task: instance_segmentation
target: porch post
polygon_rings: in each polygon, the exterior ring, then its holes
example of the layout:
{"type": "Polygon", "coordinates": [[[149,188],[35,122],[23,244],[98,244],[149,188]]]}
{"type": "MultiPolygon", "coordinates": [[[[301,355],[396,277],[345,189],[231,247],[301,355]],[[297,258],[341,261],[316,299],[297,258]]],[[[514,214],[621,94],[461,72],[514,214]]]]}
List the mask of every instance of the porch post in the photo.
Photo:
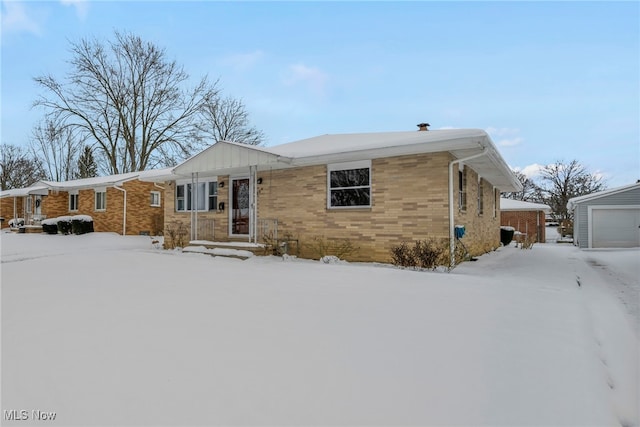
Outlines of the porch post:
{"type": "Polygon", "coordinates": [[[250,189],[251,187],[250,209],[249,216],[250,214],[249,227],[249,239],[250,243],[253,239],[253,243],[257,243],[257,234],[256,230],[257,226],[257,166],[250,166],[250,189]]]}

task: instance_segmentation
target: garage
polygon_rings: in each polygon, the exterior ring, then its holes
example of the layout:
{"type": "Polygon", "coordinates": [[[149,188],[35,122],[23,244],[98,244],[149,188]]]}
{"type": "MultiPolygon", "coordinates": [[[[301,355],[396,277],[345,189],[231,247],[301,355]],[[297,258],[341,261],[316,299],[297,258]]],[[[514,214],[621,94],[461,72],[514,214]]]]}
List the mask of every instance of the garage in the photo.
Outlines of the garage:
{"type": "Polygon", "coordinates": [[[600,208],[592,207],[592,214],[591,218],[592,230],[592,241],[590,247],[597,248],[619,248],[640,247],[640,209],[616,208],[600,208]]]}
{"type": "Polygon", "coordinates": [[[634,184],[594,193],[570,199],[567,207],[573,214],[574,225],[573,230],[573,243],[581,248],[627,248],[640,247],[640,181],[634,184]]]}

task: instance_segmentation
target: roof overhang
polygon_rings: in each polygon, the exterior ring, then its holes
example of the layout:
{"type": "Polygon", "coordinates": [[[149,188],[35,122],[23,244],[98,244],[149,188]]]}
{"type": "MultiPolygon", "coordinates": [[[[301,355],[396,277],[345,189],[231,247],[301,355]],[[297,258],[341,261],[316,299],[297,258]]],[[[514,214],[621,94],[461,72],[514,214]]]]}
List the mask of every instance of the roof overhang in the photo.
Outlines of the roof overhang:
{"type": "Polygon", "coordinates": [[[449,152],[454,160],[484,154],[464,162],[483,178],[500,191],[521,191],[522,187],[518,179],[504,161],[486,132],[475,129],[466,130],[449,130],[429,132],[400,132],[357,134],[327,135],[267,148],[263,148],[227,141],[220,141],[172,169],[173,179],[188,177],[195,172],[201,177],[245,173],[251,165],[259,170],[270,170],[363,160],[429,153],[449,152]]]}
{"type": "Polygon", "coordinates": [[[0,192],[0,198],[13,197],[24,197],[30,195],[48,195],[48,191],[49,191],[47,187],[43,185],[37,185],[37,186],[15,189],[7,190],[0,192]]]}

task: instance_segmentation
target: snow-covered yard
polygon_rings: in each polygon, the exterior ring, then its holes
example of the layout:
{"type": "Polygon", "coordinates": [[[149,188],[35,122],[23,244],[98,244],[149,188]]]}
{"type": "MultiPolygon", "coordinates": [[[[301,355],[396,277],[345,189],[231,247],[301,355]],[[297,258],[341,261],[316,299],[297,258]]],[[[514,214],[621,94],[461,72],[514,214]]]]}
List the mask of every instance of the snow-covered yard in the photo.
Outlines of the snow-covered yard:
{"type": "Polygon", "coordinates": [[[581,251],[568,244],[536,244],[531,251],[506,247],[459,266],[452,273],[416,272],[369,264],[334,264],[258,256],[245,261],[154,248],[150,238],[96,233],[78,236],[1,234],[2,405],[4,425],[445,425],[590,425],[625,426],[638,425],[639,369],[637,311],[622,302],[627,298],[607,283],[615,280],[638,291],[638,251],[581,251]],[[34,421],[39,411],[56,413],[54,421],[34,421]]]}

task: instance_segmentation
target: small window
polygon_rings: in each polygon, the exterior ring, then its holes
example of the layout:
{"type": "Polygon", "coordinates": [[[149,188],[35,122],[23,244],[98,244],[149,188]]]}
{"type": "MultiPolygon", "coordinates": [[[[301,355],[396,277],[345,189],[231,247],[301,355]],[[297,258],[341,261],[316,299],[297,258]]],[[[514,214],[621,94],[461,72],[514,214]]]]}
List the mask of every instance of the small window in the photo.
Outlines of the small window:
{"type": "Polygon", "coordinates": [[[212,211],[217,209],[217,195],[218,191],[217,186],[217,182],[210,182],[209,184],[208,201],[208,211],[212,211]]]}
{"type": "Polygon", "coordinates": [[[150,205],[153,207],[157,207],[161,206],[161,199],[160,192],[154,191],[153,190],[150,194],[150,205]]]}
{"type": "Polygon", "coordinates": [[[484,211],[484,187],[483,182],[481,178],[479,178],[478,181],[478,214],[479,216],[483,215],[484,211]]]}
{"type": "Polygon", "coordinates": [[[77,211],[78,209],[78,193],[70,193],[69,196],[69,211],[77,211]]]}
{"type": "Polygon", "coordinates": [[[96,191],[95,194],[95,210],[98,211],[106,210],[106,191],[96,191]]]}
{"type": "Polygon", "coordinates": [[[177,185],[176,188],[176,210],[179,211],[185,211],[185,185],[177,185]]]}
{"type": "Polygon", "coordinates": [[[464,170],[460,171],[458,175],[459,179],[459,211],[466,211],[467,205],[467,193],[466,188],[467,184],[466,171],[466,167],[464,170]]]}
{"type": "Polygon", "coordinates": [[[371,206],[371,165],[370,161],[330,165],[328,168],[328,208],[358,208],[371,206]]]}

